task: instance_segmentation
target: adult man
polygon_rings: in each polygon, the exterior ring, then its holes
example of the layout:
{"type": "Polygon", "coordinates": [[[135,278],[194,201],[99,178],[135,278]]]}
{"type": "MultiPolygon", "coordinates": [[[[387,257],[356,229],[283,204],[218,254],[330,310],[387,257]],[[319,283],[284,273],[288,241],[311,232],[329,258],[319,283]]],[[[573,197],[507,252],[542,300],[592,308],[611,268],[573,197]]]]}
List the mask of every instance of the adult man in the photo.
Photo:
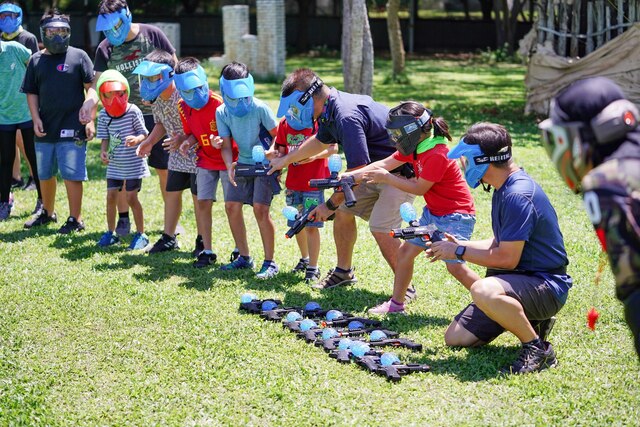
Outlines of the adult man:
{"type": "Polygon", "coordinates": [[[557,360],[551,344],[545,341],[547,333],[537,331],[533,328],[540,322],[548,323],[565,303],[572,280],[566,273],[567,258],[556,213],[546,195],[537,183],[514,163],[511,157],[511,138],[503,126],[490,123],[478,123],[470,127],[457,146],[450,151],[449,158],[461,158],[466,181],[474,189],[481,183],[485,189],[495,188],[492,200],[492,226],[494,237],[483,241],[459,241],[447,234],[448,241],[435,242],[427,253],[435,260],[456,258],[488,268],[486,278],[465,285],[470,291],[474,302],[457,315],[446,331],[445,342],[451,346],[479,346],[492,341],[506,329],[514,334],[523,343],[520,354],[514,363],[501,370],[506,373],[525,373],[543,370],[556,364],[557,360]]]}
{"type": "Polygon", "coordinates": [[[640,147],[640,133],[637,128],[640,115],[636,106],[626,99],[621,89],[614,82],[602,77],[596,77],[575,82],[559,94],[551,103],[550,118],[540,124],[545,147],[564,180],[574,192],[584,192],[584,204],[603,249],[607,252],[616,283],[616,296],[624,303],[626,320],[632,332],[636,351],[640,357],[640,147]]]}
{"type": "MultiPolygon", "coordinates": [[[[102,0],[99,5],[99,14],[96,25],[96,31],[103,31],[105,38],[97,47],[94,65],[96,73],[95,82],[99,79],[102,72],[108,69],[115,69],[124,75],[128,81],[131,89],[130,102],[138,106],[143,112],[147,129],[152,130],[154,125],[153,115],[150,106],[143,103],[140,95],[138,75],[133,73],[134,69],[142,62],[145,56],[157,48],[173,54],[176,63],[175,50],[166,36],[160,29],[151,25],[133,23],[131,13],[125,0],[102,0]]],[[[166,188],[168,161],[168,152],[164,150],[162,144],[155,144],[149,156],[149,166],[155,168],[158,174],[161,191],[164,201],[166,188]]],[[[118,202],[118,209],[120,216],[116,230],[120,235],[129,233],[129,223],[126,200],[121,197],[118,202]]],[[[86,102],[80,111],[80,122],[86,123],[95,117],[98,99],[97,95],[86,102]]]]}
{"type": "MultiPolygon", "coordinates": [[[[325,85],[311,69],[298,69],[289,75],[283,83],[278,116],[286,115],[287,121],[298,127],[311,127],[314,121],[318,121],[318,133],[304,142],[298,149],[271,161],[272,171],[284,168],[289,164],[310,158],[326,149],[327,144],[337,143],[342,146],[347,162],[347,170],[353,170],[387,157],[395,152],[385,127],[389,111],[387,107],[374,101],[368,96],[345,93],[325,85]]],[[[312,287],[321,290],[356,282],[352,260],[353,250],[357,236],[355,216],[369,221],[369,227],[387,263],[395,271],[397,251],[400,242],[388,235],[389,229],[400,226],[399,207],[403,202],[413,202],[414,196],[386,184],[361,184],[353,190],[358,203],[351,208],[341,205],[344,200],[343,193],[335,193],[315,210],[316,220],[324,221],[335,212],[333,231],[337,254],[337,266],[312,287]]],[[[410,287],[411,296],[416,292],[410,287]]]]}

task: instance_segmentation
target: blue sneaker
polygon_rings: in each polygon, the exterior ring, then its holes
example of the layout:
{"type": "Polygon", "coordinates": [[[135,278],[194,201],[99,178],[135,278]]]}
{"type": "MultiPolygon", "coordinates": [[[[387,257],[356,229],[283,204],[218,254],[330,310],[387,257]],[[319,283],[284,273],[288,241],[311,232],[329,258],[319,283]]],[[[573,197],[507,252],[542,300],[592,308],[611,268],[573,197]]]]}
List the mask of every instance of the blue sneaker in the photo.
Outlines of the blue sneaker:
{"type": "Polygon", "coordinates": [[[255,266],[252,258],[249,258],[248,260],[241,256],[230,263],[223,266],[219,268],[224,271],[236,270],[245,269],[251,269],[255,266]]]}
{"type": "Polygon", "coordinates": [[[138,232],[137,231],[134,235],[132,240],[128,248],[128,250],[138,250],[143,249],[147,246],[149,245],[149,240],[146,234],[138,232]]]}
{"type": "Polygon", "coordinates": [[[116,235],[111,231],[106,231],[101,237],[97,244],[100,247],[106,247],[119,243],[120,240],[118,236],[116,235]]]}
{"type": "Polygon", "coordinates": [[[255,276],[259,279],[268,279],[273,277],[278,274],[279,270],[277,265],[274,261],[270,261],[264,260],[261,269],[255,276]]]}

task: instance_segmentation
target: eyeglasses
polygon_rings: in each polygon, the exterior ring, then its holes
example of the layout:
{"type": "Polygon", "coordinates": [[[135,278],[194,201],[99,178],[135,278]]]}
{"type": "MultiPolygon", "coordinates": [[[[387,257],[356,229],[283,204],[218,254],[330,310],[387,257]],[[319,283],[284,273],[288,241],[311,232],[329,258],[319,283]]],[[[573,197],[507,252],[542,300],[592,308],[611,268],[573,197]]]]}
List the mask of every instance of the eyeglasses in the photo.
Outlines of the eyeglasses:
{"type": "Polygon", "coordinates": [[[3,12],[1,13],[0,14],[0,19],[4,19],[8,17],[10,17],[16,19],[17,19],[19,15],[18,13],[10,12],[3,12]]]}
{"type": "Polygon", "coordinates": [[[44,34],[48,39],[52,39],[56,36],[66,37],[70,35],[70,30],[67,28],[45,28],[44,30],[44,34]]]}

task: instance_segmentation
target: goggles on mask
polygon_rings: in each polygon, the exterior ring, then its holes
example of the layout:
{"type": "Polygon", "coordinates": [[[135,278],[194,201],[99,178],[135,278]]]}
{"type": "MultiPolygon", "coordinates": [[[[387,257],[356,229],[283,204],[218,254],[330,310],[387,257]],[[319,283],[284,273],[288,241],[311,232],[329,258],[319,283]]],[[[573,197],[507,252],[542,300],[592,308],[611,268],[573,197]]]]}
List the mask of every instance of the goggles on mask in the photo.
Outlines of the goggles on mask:
{"type": "Polygon", "coordinates": [[[133,70],[133,74],[138,74],[138,78],[140,90],[141,98],[146,101],[152,102],[156,100],[159,95],[170,86],[173,80],[174,73],[173,68],[166,64],[155,63],[146,60],[141,63],[133,70]]]}
{"type": "Polygon", "coordinates": [[[9,3],[4,4],[0,5],[0,31],[6,34],[10,34],[15,33],[19,29],[22,22],[23,13],[21,8],[17,5],[9,3]]]}
{"type": "Polygon", "coordinates": [[[253,97],[255,90],[254,81],[252,76],[250,73],[246,78],[242,79],[228,80],[224,77],[220,77],[220,88],[224,101],[226,109],[233,115],[239,117],[243,117],[250,111],[253,104],[253,97]]]}
{"type": "Polygon", "coordinates": [[[109,116],[116,118],[120,117],[125,114],[127,108],[129,96],[126,85],[124,83],[117,81],[107,81],[102,83],[99,89],[100,97],[104,107],[109,116]]]}
{"type": "Polygon", "coordinates": [[[60,54],[66,52],[69,46],[70,34],[70,26],[68,20],[58,16],[53,16],[53,17],[46,19],[42,24],[40,28],[40,33],[43,44],[48,51],[52,54],[60,54]]]}
{"type": "Polygon", "coordinates": [[[107,39],[112,45],[117,46],[122,45],[125,41],[131,27],[132,21],[132,15],[128,8],[123,8],[118,11],[106,14],[100,14],[97,19],[96,27],[96,31],[102,31],[107,39]]]}
{"type": "Polygon", "coordinates": [[[431,110],[425,109],[421,116],[416,118],[411,115],[405,114],[398,115],[394,114],[397,110],[403,107],[399,106],[390,111],[386,125],[387,131],[391,140],[395,145],[397,150],[404,155],[409,155],[415,152],[421,140],[422,133],[422,128],[431,118],[431,110]]]}
{"type": "Polygon", "coordinates": [[[325,84],[317,77],[307,90],[303,92],[298,90],[294,91],[286,97],[281,97],[279,107],[277,113],[277,117],[285,116],[288,124],[295,130],[301,130],[309,128],[313,128],[314,122],[313,114],[314,110],[313,94],[325,84]]]}
{"type": "Polygon", "coordinates": [[[460,167],[463,172],[468,185],[472,188],[477,188],[480,184],[482,179],[486,173],[490,163],[504,162],[512,157],[511,151],[511,147],[504,147],[495,155],[490,156],[483,153],[478,144],[466,144],[463,138],[448,154],[448,158],[453,159],[460,159],[460,167]]]}

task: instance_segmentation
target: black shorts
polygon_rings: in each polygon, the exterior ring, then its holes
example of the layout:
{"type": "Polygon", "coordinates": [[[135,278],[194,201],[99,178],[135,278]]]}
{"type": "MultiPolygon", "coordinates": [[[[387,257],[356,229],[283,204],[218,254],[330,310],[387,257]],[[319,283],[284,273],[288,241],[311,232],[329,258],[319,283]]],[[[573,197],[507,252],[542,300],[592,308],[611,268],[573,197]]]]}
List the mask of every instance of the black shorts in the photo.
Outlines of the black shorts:
{"type": "Polygon", "coordinates": [[[142,184],[142,179],[141,178],[137,179],[129,179],[125,180],[113,179],[107,179],[107,190],[117,189],[119,191],[121,191],[124,185],[127,192],[134,191],[140,191],[142,184]]]}
{"type": "Polygon", "coordinates": [[[197,195],[197,185],[196,174],[194,173],[178,172],[180,171],[169,170],[168,175],[166,187],[166,192],[180,192],[186,189],[190,189],[192,194],[193,195],[197,195]]]}
{"type": "Polygon", "coordinates": [[[18,130],[23,129],[29,129],[33,128],[33,123],[30,119],[29,121],[15,124],[0,124],[0,131],[9,132],[18,130]]]}
{"type": "MultiPolygon", "coordinates": [[[[148,165],[156,169],[168,169],[169,152],[165,150],[162,145],[161,141],[165,139],[166,135],[160,139],[160,141],[153,146],[148,158],[148,165]]],[[[144,115],[144,119],[147,130],[150,133],[155,125],[153,115],[144,115]]]]}

